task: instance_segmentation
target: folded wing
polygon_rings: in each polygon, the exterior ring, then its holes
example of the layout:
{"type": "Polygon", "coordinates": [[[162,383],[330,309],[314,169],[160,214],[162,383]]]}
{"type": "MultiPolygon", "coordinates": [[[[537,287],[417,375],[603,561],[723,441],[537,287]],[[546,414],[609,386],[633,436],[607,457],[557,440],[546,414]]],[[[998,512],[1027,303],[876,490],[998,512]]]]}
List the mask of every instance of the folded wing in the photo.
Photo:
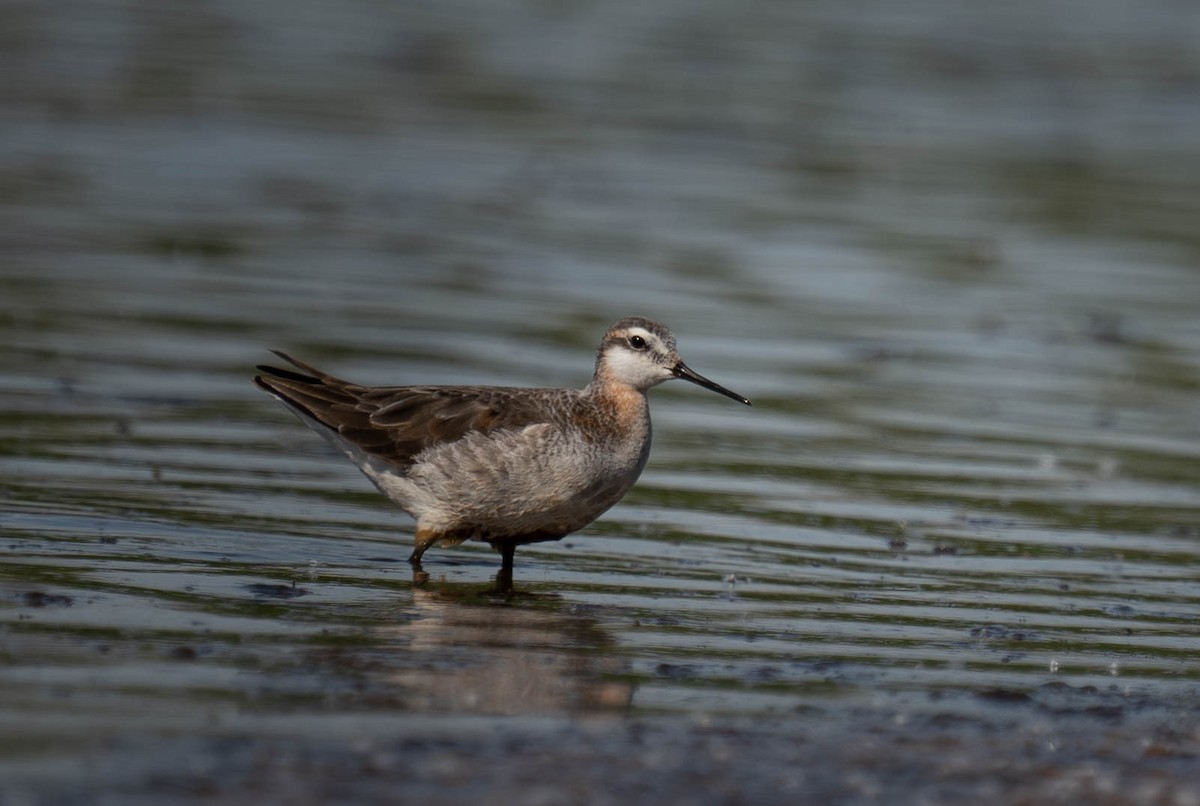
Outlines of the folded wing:
{"type": "MultiPolygon", "coordinates": [[[[472,432],[488,433],[500,429],[517,429],[547,420],[547,413],[555,407],[534,407],[524,403],[530,390],[501,387],[367,387],[343,381],[278,351],[273,352],[302,372],[261,365],[254,382],[305,419],[332,430],[367,453],[403,467],[412,464],[416,456],[431,446],[453,442],[472,432]]],[[[566,396],[571,392],[553,389],[554,394],[566,396]]]]}

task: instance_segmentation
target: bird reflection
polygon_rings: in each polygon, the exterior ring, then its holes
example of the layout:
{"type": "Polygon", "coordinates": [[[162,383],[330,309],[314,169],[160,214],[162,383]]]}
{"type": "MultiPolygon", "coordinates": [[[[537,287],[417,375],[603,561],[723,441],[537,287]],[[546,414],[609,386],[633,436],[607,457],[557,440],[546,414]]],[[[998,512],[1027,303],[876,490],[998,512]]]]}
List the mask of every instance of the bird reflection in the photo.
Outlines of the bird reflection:
{"type": "MultiPolygon", "coordinates": [[[[563,612],[560,596],[517,594],[498,597],[476,585],[425,580],[423,586],[412,588],[412,600],[373,621],[387,625],[372,628],[363,646],[332,647],[318,652],[311,660],[353,677],[352,685],[339,687],[342,697],[360,701],[359,706],[420,712],[490,714],[553,714],[612,711],[630,706],[635,687],[621,678],[629,676],[629,662],[613,652],[615,640],[591,617],[563,612]]],[[[342,701],[342,707],[353,707],[355,703],[342,701]]]]}
{"type": "Polygon", "coordinates": [[[478,586],[413,589],[413,597],[419,617],[403,627],[385,628],[403,632],[411,658],[426,661],[420,666],[395,671],[388,679],[410,691],[413,707],[422,710],[486,713],[554,713],[626,707],[632,700],[632,684],[614,679],[627,671],[627,661],[609,652],[614,640],[590,618],[561,613],[549,598],[519,599],[519,605],[479,604],[478,586]]]}

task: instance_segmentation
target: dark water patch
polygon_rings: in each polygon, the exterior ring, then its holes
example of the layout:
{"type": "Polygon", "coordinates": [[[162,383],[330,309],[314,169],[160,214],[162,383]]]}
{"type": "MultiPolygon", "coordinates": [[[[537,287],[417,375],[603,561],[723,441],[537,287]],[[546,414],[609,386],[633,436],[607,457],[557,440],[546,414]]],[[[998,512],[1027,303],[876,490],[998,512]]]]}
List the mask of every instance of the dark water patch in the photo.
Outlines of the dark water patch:
{"type": "Polygon", "coordinates": [[[260,598],[291,599],[307,595],[311,592],[304,588],[299,588],[294,585],[269,584],[265,583],[254,583],[244,586],[256,597],[260,598]]]}
{"type": "Polygon", "coordinates": [[[22,595],[21,599],[26,606],[39,608],[46,607],[71,607],[74,603],[74,599],[70,596],[59,594],[50,594],[40,591],[31,591],[22,595]]]}

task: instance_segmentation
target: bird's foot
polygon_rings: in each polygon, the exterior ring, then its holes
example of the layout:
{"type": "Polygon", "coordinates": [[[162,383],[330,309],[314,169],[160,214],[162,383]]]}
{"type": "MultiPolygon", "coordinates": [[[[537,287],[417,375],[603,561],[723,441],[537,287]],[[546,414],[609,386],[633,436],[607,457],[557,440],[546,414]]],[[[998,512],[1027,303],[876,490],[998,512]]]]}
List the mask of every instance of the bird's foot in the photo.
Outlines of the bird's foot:
{"type": "Polygon", "coordinates": [[[506,599],[511,599],[514,595],[512,575],[512,567],[502,568],[497,574],[494,586],[484,591],[485,595],[506,599]]]}
{"type": "Polygon", "coordinates": [[[429,578],[429,574],[423,570],[420,553],[415,551],[407,558],[412,570],[412,580],[414,586],[421,586],[428,582],[429,578]]]}

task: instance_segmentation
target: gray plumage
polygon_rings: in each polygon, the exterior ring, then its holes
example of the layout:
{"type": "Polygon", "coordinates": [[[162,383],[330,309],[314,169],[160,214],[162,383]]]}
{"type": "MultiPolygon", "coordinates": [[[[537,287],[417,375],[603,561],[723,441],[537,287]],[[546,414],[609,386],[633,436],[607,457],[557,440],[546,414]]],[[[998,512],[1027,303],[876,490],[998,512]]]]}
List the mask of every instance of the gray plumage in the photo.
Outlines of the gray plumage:
{"type": "Polygon", "coordinates": [[[744,403],[750,401],[691,371],[677,355],[674,338],[662,324],[633,316],[613,324],[600,343],[593,380],[582,390],[478,386],[367,387],[344,381],[281,353],[275,353],[301,371],[262,366],[254,381],[347,455],[384,494],[417,520],[416,547],[409,561],[418,569],[423,552],[436,542],[447,546],[471,539],[486,540],[503,553],[502,579],[511,584],[512,557],[517,545],[560,538],[585,526],[618,501],[639,477],[648,457],[651,439],[647,389],[672,378],[683,378],[744,403]]]}

